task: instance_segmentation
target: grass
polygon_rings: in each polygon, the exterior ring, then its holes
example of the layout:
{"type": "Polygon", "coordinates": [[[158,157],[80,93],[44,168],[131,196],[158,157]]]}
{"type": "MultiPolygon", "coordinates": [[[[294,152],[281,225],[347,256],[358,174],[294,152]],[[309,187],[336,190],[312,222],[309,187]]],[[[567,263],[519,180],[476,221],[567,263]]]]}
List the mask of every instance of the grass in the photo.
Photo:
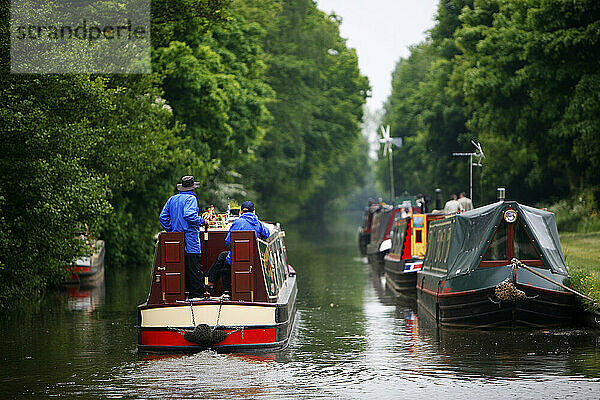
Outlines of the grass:
{"type": "Polygon", "coordinates": [[[564,233],[560,234],[560,238],[569,272],[571,276],[572,285],[574,289],[594,299],[597,302],[595,307],[591,304],[587,304],[590,309],[595,308],[597,311],[600,304],[600,232],[595,232],[591,233],[564,233]]]}

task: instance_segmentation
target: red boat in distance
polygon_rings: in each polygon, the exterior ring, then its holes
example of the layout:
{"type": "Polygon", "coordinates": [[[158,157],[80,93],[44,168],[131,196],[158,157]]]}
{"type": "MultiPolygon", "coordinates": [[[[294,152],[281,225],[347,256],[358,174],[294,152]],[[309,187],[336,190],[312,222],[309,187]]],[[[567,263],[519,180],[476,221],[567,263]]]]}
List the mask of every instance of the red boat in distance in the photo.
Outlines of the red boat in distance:
{"type": "Polygon", "coordinates": [[[370,200],[369,205],[365,208],[362,219],[361,225],[358,230],[358,243],[360,255],[364,257],[367,255],[367,245],[369,244],[371,236],[371,228],[374,214],[385,204],[381,203],[382,202],[376,203],[370,200]]]}
{"type": "Polygon", "coordinates": [[[366,253],[369,263],[375,267],[382,268],[384,264],[384,256],[388,254],[392,247],[392,239],[394,222],[399,216],[403,218],[414,213],[422,213],[422,207],[417,205],[414,199],[411,198],[401,201],[398,205],[394,206],[381,203],[378,208],[374,210],[371,221],[369,242],[366,247],[366,253]]]}
{"type": "MultiPolygon", "coordinates": [[[[257,238],[254,231],[231,231],[231,276],[232,292],[230,296],[223,295],[220,283],[211,294],[206,294],[204,298],[187,299],[185,291],[184,245],[184,234],[161,232],[158,238],[149,296],[146,302],[138,306],[138,349],[143,352],[195,352],[210,348],[220,352],[257,351],[271,351],[283,349],[289,344],[295,317],[297,288],[295,271],[288,263],[287,254],[284,242],[285,233],[276,226],[270,225],[271,236],[265,241],[257,238]]],[[[222,251],[228,250],[225,244],[231,218],[227,218],[228,224],[221,223],[201,233],[202,254],[205,260],[205,272],[222,251]]]]}

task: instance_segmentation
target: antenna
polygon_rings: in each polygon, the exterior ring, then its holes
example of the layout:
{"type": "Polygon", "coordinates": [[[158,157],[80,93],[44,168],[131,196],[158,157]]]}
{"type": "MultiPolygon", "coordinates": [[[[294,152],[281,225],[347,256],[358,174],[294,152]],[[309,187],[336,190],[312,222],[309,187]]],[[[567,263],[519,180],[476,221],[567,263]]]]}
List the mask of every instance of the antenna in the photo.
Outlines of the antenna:
{"type": "Polygon", "coordinates": [[[485,156],[480,143],[473,140],[470,141],[475,148],[476,152],[460,153],[452,153],[453,156],[464,156],[469,157],[469,195],[472,201],[473,199],[473,188],[472,190],[473,182],[473,174],[472,167],[475,166],[482,167],[482,160],[485,156]],[[473,162],[473,158],[476,158],[476,163],[473,162]]]}

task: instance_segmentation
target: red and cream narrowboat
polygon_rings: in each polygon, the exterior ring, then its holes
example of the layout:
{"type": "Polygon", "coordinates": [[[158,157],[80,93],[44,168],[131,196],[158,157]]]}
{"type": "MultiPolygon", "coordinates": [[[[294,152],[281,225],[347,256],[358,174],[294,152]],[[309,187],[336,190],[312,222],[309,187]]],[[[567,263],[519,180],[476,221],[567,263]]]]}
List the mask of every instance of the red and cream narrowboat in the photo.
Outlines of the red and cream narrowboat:
{"type": "MultiPolygon", "coordinates": [[[[276,229],[266,241],[259,240],[253,231],[235,231],[231,233],[231,296],[223,295],[220,284],[202,298],[187,299],[185,289],[184,246],[184,234],[161,232],[157,243],[154,268],[148,301],[138,306],[138,350],[145,352],[193,352],[209,348],[222,352],[277,350],[287,347],[292,332],[296,309],[296,273],[288,263],[284,242],[285,232],[276,229]]],[[[220,252],[227,250],[225,243],[228,226],[218,228],[210,228],[205,232],[201,232],[205,274],[220,252]]]]}
{"type": "Polygon", "coordinates": [[[69,286],[74,285],[82,286],[86,287],[90,286],[94,286],[98,284],[103,280],[104,272],[105,242],[102,240],[97,240],[85,239],[89,243],[90,249],[89,254],[74,261],[67,269],[69,273],[69,277],[64,284],[69,286]]]}

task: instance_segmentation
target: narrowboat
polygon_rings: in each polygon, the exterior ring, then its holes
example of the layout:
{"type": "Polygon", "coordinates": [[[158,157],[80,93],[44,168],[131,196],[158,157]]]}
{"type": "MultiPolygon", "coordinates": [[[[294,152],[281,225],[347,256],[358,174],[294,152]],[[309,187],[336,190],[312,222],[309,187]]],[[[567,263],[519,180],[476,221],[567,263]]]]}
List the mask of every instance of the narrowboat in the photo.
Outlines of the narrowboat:
{"type": "Polygon", "coordinates": [[[391,229],[395,215],[401,210],[390,205],[386,205],[382,204],[373,214],[371,226],[370,240],[366,248],[366,252],[369,263],[373,266],[378,267],[383,266],[383,259],[391,247],[391,229]]]}
{"type": "Polygon", "coordinates": [[[382,269],[384,264],[384,257],[389,252],[392,247],[393,224],[395,219],[398,215],[405,216],[414,213],[421,213],[423,205],[417,205],[416,199],[410,196],[406,196],[398,200],[396,206],[387,205],[382,202],[373,214],[371,225],[371,231],[370,240],[367,246],[366,251],[368,260],[371,265],[382,269]]]}
{"type": "Polygon", "coordinates": [[[371,235],[371,229],[373,218],[374,213],[381,207],[381,204],[375,203],[369,200],[369,206],[365,208],[362,219],[361,225],[358,230],[358,242],[359,252],[361,256],[367,256],[367,245],[369,244],[371,235]]]}
{"type": "Polygon", "coordinates": [[[444,218],[442,214],[413,214],[404,216],[400,214],[396,214],[393,225],[392,246],[389,252],[384,258],[384,270],[387,285],[395,295],[415,296],[417,271],[422,268],[424,256],[426,251],[428,226],[432,221],[444,218]]]}
{"type": "Polygon", "coordinates": [[[432,315],[439,325],[449,327],[546,327],[572,324],[576,311],[575,295],[569,290],[570,280],[560,242],[554,214],[511,201],[500,201],[492,204],[430,223],[428,243],[422,270],[417,272],[417,298],[420,309],[432,315]]]}
{"type": "MultiPolygon", "coordinates": [[[[258,239],[253,231],[231,231],[231,294],[223,293],[221,284],[214,288],[213,293],[206,292],[203,298],[187,298],[185,290],[184,245],[184,234],[161,232],[158,238],[149,295],[146,302],[138,306],[138,349],[142,352],[195,352],[211,348],[219,352],[260,351],[275,351],[285,348],[290,340],[296,312],[296,272],[288,262],[284,240],[285,232],[270,226],[271,236],[265,241],[258,239]]],[[[220,252],[228,250],[224,241],[230,225],[226,224],[201,231],[201,242],[205,268],[205,274],[220,252]]]]}
{"type": "Polygon", "coordinates": [[[90,249],[90,253],[89,254],[74,261],[67,269],[69,277],[64,284],[67,285],[76,285],[87,286],[94,285],[101,280],[104,276],[105,241],[101,240],[91,240],[87,239],[90,249]]]}

